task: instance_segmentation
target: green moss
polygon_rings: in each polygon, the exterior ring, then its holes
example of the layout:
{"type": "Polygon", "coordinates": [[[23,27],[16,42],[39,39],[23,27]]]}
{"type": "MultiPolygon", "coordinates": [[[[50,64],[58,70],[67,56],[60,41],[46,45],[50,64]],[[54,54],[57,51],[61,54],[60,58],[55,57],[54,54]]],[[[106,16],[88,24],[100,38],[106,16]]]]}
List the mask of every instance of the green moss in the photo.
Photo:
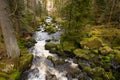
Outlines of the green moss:
{"type": "Polygon", "coordinates": [[[55,33],[57,31],[56,27],[50,25],[45,27],[46,32],[50,33],[48,34],[55,33]]]}
{"type": "Polygon", "coordinates": [[[99,54],[99,50],[94,50],[92,51],[96,54],[99,54]]]}
{"type": "Polygon", "coordinates": [[[104,79],[105,80],[115,80],[115,78],[112,73],[113,72],[105,72],[104,77],[103,75],[104,79]]]}
{"type": "Polygon", "coordinates": [[[7,80],[3,77],[0,77],[0,80],[7,80]]]}
{"type": "Polygon", "coordinates": [[[118,50],[114,50],[115,54],[115,58],[118,63],[120,63],[120,51],[118,50]]]}
{"type": "Polygon", "coordinates": [[[109,56],[99,56],[99,57],[103,62],[110,63],[111,59],[109,56]]]}
{"type": "Polygon", "coordinates": [[[93,35],[91,36],[96,36],[101,35],[101,31],[99,30],[93,30],[95,31],[91,31],[89,34],[93,35]]]}
{"type": "Polygon", "coordinates": [[[47,59],[51,60],[55,66],[61,65],[65,63],[66,62],[62,59],[57,59],[51,56],[48,56],[47,59]]]}
{"type": "Polygon", "coordinates": [[[108,55],[110,58],[114,58],[116,56],[114,55],[116,54],[112,53],[108,55]]]}
{"type": "Polygon", "coordinates": [[[32,43],[36,43],[35,39],[31,37],[31,38],[28,39],[28,41],[30,41],[32,43]]]}
{"type": "Polygon", "coordinates": [[[101,54],[105,55],[109,53],[112,53],[113,50],[108,46],[103,46],[105,47],[102,47],[99,49],[101,54]]]}
{"type": "Polygon", "coordinates": [[[102,40],[100,38],[96,37],[93,37],[89,38],[83,38],[85,39],[81,41],[80,44],[82,48],[97,49],[100,48],[102,45],[102,40]]]}
{"type": "Polygon", "coordinates": [[[104,61],[108,63],[111,61],[110,57],[109,56],[105,56],[105,60],[104,61]]]}
{"type": "Polygon", "coordinates": [[[9,76],[7,73],[1,72],[0,73],[0,77],[8,78],[9,76]]]}
{"type": "Polygon", "coordinates": [[[17,71],[13,73],[12,73],[9,78],[11,80],[19,80],[20,78],[20,73],[21,72],[17,71]]]}
{"type": "Polygon", "coordinates": [[[26,54],[24,54],[24,55],[20,57],[19,62],[20,60],[19,65],[19,70],[21,71],[22,69],[22,71],[29,67],[30,67],[31,61],[32,63],[33,55],[28,53],[26,54]]]}
{"type": "Polygon", "coordinates": [[[84,59],[89,60],[90,58],[88,52],[89,54],[89,50],[76,49],[76,50],[73,51],[73,52],[76,56],[84,59]]]}
{"type": "Polygon", "coordinates": [[[91,58],[95,57],[95,54],[91,53],[89,54],[91,58]]]}
{"type": "Polygon", "coordinates": [[[92,69],[91,67],[86,66],[82,68],[84,69],[83,70],[89,74],[91,74],[89,75],[93,74],[92,69]]]}
{"type": "Polygon", "coordinates": [[[52,48],[56,48],[57,44],[49,42],[47,44],[46,42],[45,49],[47,50],[51,50],[52,48]]]}
{"type": "Polygon", "coordinates": [[[107,72],[103,69],[105,68],[97,67],[94,68],[88,67],[85,66],[83,69],[85,71],[94,79],[92,80],[115,80],[114,76],[113,76],[112,72],[107,72]]]}
{"type": "Polygon", "coordinates": [[[4,68],[6,64],[2,62],[0,64],[0,69],[3,69],[4,68]]]}
{"type": "Polygon", "coordinates": [[[56,53],[61,56],[65,56],[63,49],[61,45],[62,44],[57,44],[56,50],[57,52],[56,53]]]}
{"type": "Polygon", "coordinates": [[[35,38],[34,40],[31,36],[29,39],[24,38],[20,38],[18,41],[18,44],[21,50],[22,49],[29,48],[34,45],[35,42],[36,44],[35,38]]]}
{"type": "Polygon", "coordinates": [[[75,47],[74,43],[65,41],[61,44],[64,46],[62,46],[64,51],[71,52],[75,49],[75,47]]]}

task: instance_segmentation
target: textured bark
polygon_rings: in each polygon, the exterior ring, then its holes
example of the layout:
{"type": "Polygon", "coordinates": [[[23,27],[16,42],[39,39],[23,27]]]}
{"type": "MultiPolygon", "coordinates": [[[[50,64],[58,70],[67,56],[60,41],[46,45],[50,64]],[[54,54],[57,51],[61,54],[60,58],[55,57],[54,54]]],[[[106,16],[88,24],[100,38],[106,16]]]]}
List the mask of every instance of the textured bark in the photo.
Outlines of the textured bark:
{"type": "Polygon", "coordinates": [[[20,56],[20,52],[19,49],[15,36],[13,28],[13,24],[11,20],[10,19],[10,15],[9,17],[10,13],[10,12],[8,4],[6,0],[0,0],[0,26],[1,24],[2,31],[4,38],[6,48],[8,57],[15,58],[20,56]]]}

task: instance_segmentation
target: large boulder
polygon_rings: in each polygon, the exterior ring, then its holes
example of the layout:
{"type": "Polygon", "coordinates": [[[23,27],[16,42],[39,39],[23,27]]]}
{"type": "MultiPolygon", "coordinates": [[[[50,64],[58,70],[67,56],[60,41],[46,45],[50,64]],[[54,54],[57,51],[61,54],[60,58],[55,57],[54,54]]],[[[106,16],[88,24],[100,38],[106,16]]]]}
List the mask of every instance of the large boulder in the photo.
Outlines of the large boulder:
{"type": "Polygon", "coordinates": [[[102,45],[102,40],[100,38],[96,37],[92,37],[90,38],[86,38],[80,42],[81,47],[83,48],[96,49],[100,48],[102,45]]]}
{"type": "Polygon", "coordinates": [[[45,48],[46,50],[50,50],[57,47],[57,44],[49,42],[47,44],[46,42],[45,48]]]}

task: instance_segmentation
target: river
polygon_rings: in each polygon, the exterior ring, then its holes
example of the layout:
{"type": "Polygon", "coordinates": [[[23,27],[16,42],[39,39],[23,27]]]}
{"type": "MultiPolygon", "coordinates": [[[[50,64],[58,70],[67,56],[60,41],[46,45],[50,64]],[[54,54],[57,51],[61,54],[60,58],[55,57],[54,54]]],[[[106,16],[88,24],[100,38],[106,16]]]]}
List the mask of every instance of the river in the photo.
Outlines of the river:
{"type": "Polygon", "coordinates": [[[69,75],[68,77],[69,69],[73,69],[74,71],[74,68],[79,70],[78,67],[78,65],[74,63],[72,59],[68,58],[69,59],[65,59],[63,60],[67,63],[63,63],[65,64],[58,66],[60,67],[54,67],[54,65],[52,61],[46,58],[49,56],[51,56],[57,59],[62,59],[56,54],[50,53],[49,50],[45,50],[46,39],[47,40],[52,40],[53,38],[56,40],[51,42],[58,43],[60,42],[60,35],[64,32],[59,28],[59,24],[53,23],[52,20],[54,20],[50,17],[47,17],[45,20],[46,23],[52,23],[50,24],[55,25],[58,30],[56,33],[50,34],[49,34],[46,32],[45,31],[44,27],[46,26],[45,24],[39,25],[41,26],[37,29],[40,31],[36,31],[33,36],[33,37],[36,41],[38,43],[34,43],[36,44],[28,50],[34,55],[34,59],[33,59],[31,68],[23,73],[23,77],[24,76],[22,80],[78,80],[77,78],[73,78],[69,75]]]}

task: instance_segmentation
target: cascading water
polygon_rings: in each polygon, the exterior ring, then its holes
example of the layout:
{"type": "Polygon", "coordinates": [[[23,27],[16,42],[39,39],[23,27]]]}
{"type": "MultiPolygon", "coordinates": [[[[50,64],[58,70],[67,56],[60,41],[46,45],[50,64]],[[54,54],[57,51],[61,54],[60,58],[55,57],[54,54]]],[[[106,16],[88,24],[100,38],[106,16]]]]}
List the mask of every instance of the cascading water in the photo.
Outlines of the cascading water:
{"type": "MultiPolygon", "coordinates": [[[[68,80],[67,76],[66,78],[67,72],[68,71],[64,70],[61,71],[54,67],[54,65],[51,60],[48,60],[47,57],[50,56],[55,57],[53,58],[57,58],[59,57],[55,54],[50,53],[48,50],[45,50],[46,39],[47,40],[54,38],[56,41],[56,43],[59,43],[60,39],[60,35],[62,34],[62,31],[58,31],[60,30],[58,25],[54,23],[52,23],[52,18],[50,17],[49,17],[44,21],[47,23],[51,23],[53,25],[55,25],[58,30],[57,32],[52,34],[47,34],[49,33],[45,32],[44,27],[47,25],[43,24],[41,25],[39,29],[41,31],[36,31],[34,35],[35,36],[33,36],[37,43],[30,49],[30,51],[34,56],[34,57],[31,68],[30,70],[24,72],[23,75],[26,74],[24,78],[21,80],[51,80],[46,78],[50,73],[50,75],[54,75],[54,79],[52,80],[68,80]]],[[[67,65],[67,67],[70,66],[74,68],[78,67],[76,66],[78,65],[72,62],[74,61],[66,59],[65,61],[69,63],[69,65],[67,65]]],[[[71,80],[78,80],[76,79],[68,79],[71,80]]],[[[64,64],[63,67],[65,66],[64,64]]]]}

